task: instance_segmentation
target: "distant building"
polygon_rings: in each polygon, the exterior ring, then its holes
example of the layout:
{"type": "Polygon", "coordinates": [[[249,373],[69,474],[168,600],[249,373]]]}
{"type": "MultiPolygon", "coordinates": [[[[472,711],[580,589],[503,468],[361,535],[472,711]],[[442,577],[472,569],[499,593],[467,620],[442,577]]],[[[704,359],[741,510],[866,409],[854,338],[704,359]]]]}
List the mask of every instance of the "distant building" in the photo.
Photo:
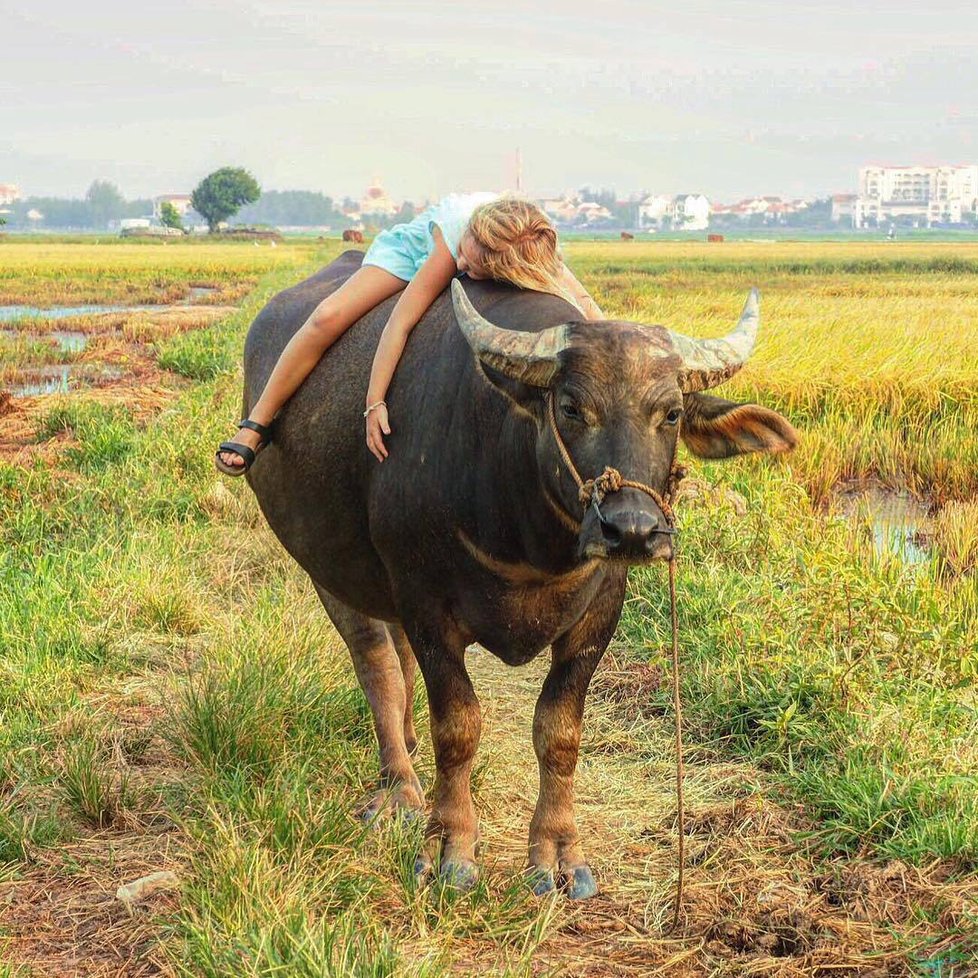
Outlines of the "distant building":
{"type": "Polygon", "coordinates": [[[734,204],[714,204],[711,212],[714,217],[725,220],[729,223],[731,219],[753,223],[772,224],[785,224],[788,217],[806,210],[810,205],[807,201],[799,199],[784,200],[780,197],[768,195],[742,199],[734,204]]]}
{"type": "Polygon", "coordinates": [[[567,194],[556,198],[544,198],[537,200],[538,205],[556,225],[572,226],[586,226],[604,223],[613,219],[613,214],[608,208],[593,201],[587,201],[577,194],[567,194]]]}
{"type": "Polygon", "coordinates": [[[954,165],[950,166],[870,166],[861,168],[859,175],[859,193],[853,207],[853,225],[858,228],[882,223],[886,221],[909,223],[922,226],[943,223],[956,224],[973,221],[978,217],[978,165],[954,165]]]}
{"type": "Polygon", "coordinates": [[[373,184],[369,186],[359,205],[359,216],[361,220],[368,221],[372,219],[388,220],[396,215],[399,211],[399,206],[391,199],[378,180],[375,180],[373,184]]]}
{"type": "Polygon", "coordinates": [[[21,194],[18,186],[11,184],[0,184],[0,205],[9,205],[21,199],[21,194]]]}
{"type": "Polygon", "coordinates": [[[662,228],[668,226],[672,229],[698,231],[705,230],[709,227],[710,209],[710,201],[703,194],[681,194],[677,195],[649,195],[638,204],[638,228],[662,228]]]}
{"type": "Polygon", "coordinates": [[[857,194],[836,194],[831,197],[831,213],[830,218],[833,223],[839,223],[845,221],[851,223],[853,218],[857,199],[857,194]]]}
{"type": "Polygon", "coordinates": [[[611,211],[603,205],[590,201],[583,201],[576,207],[576,223],[587,225],[608,221],[613,218],[611,211]]]}
{"type": "Polygon", "coordinates": [[[541,198],[537,202],[540,207],[555,224],[571,224],[575,219],[580,198],[573,194],[565,194],[561,197],[541,198]]]}
{"type": "Polygon", "coordinates": [[[174,207],[181,218],[187,217],[188,212],[192,210],[191,199],[191,195],[181,194],[166,194],[154,198],[153,203],[153,215],[157,220],[161,219],[162,204],[169,203],[174,207]]]}

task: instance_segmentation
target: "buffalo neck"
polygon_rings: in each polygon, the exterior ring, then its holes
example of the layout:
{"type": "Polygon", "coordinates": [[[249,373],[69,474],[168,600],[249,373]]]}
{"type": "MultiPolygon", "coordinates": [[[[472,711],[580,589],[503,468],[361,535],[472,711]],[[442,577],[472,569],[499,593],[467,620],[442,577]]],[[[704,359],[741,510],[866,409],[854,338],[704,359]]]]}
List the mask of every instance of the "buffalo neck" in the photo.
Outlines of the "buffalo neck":
{"type": "Polygon", "coordinates": [[[487,440],[477,463],[476,484],[489,489],[478,502],[477,524],[480,546],[489,547],[508,559],[524,562],[544,572],[562,574],[580,567],[582,562],[577,553],[579,525],[576,515],[567,510],[556,488],[569,475],[558,471],[559,461],[554,461],[556,479],[545,479],[541,472],[538,449],[539,440],[548,437],[542,419],[543,400],[529,410],[512,402],[498,390],[483,391],[501,410],[495,436],[487,440]]]}

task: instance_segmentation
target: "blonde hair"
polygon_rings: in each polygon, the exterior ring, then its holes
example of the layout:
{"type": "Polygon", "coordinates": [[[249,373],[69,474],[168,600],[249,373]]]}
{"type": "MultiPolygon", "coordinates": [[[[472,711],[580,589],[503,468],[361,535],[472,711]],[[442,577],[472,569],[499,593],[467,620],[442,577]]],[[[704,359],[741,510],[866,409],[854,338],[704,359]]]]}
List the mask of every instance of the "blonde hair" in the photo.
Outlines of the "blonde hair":
{"type": "Polygon", "coordinates": [[[577,299],[561,282],[563,263],[558,251],[556,229],[541,208],[525,198],[510,194],[480,205],[473,212],[466,229],[472,236],[480,270],[493,279],[508,282],[522,288],[551,293],[565,299],[581,312],[577,299]]]}

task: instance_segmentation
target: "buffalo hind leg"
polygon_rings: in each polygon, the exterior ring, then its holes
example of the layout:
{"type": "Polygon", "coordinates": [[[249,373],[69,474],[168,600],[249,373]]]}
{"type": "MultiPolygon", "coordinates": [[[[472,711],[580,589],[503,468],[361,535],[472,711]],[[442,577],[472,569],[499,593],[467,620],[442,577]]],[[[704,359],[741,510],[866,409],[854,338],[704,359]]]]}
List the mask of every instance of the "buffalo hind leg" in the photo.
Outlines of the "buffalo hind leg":
{"type": "Polygon", "coordinates": [[[414,711],[414,701],[416,666],[416,659],[412,648],[402,627],[396,624],[390,624],[389,630],[401,667],[404,686],[405,700],[404,722],[403,727],[406,749],[411,756],[415,755],[418,742],[415,726],[414,711]]]}
{"type": "Polygon", "coordinates": [[[470,889],[477,881],[476,849],[478,842],[478,823],[471,793],[471,774],[481,731],[481,713],[479,703],[464,664],[465,641],[408,627],[408,632],[427,688],[431,735],[437,775],[432,791],[432,808],[426,832],[424,849],[417,861],[414,872],[423,878],[437,869],[439,877],[446,883],[462,890],[470,889]]]}
{"type": "Polygon", "coordinates": [[[533,741],[539,767],[540,790],[529,832],[529,873],[534,892],[541,895],[560,884],[571,899],[585,899],[597,893],[597,885],[583,854],[574,813],[574,780],[578,757],[585,700],[590,680],[615,630],[623,601],[624,575],[620,580],[610,580],[581,621],[553,643],[551,665],[535,709],[533,727],[533,741]]]}
{"type": "Polygon", "coordinates": [[[365,694],[373,717],[379,750],[379,787],[358,806],[358,814],[365,821],[396,810],[418,813],[423,810],[425,802],[423,791],[414,769],[405,739],[406,717],[412,706],[406,697],[402,660],[397,653],[387,628],[384,624],[352,610],[333,596],[317,587],[317,592],[333,624],[348,646],[358,680],[365,694]]]}

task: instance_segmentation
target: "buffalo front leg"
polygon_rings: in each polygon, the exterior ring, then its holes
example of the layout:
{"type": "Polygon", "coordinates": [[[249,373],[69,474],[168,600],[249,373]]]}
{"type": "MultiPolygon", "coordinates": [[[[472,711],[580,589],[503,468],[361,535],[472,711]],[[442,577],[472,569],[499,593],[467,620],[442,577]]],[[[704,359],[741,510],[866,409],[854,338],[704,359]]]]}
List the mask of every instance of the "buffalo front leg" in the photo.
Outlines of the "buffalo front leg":
{"type": "Polygon", "coordinates": [[[414,769],[405,739],[406,713],[413,710],[413,703],[407,700],[402,663],[386,626],[382,623],[356,612],[317,587],[317,592],[332,622],[349,648],[355,671],[372,713],[379,751],[379,782],[377,790],[370,793],[357,806],[357,815],[366,822],[399,809],[413,814],[421,812],[425,804],[424,794],[414,769]]]}
{"type": "Polygon", "coordinates": [[[471,793],[471,774],[481,731],[481,713],[479,703],[464,664],[465,643],[440,636],[436,638],[407,628],[425,683],[428,696],[431,734],[436,770],[435,782],[432,791],[432,808],[426,832],[424,848],[415,866],[415,874],[424,877],[436,870],[443,881],[460,889],[470,889],[478,880],[478,869],[475,861],[478,838],[478,824],[471,793]]]}
{"type": "Polygon", "coordinates": [[[574,781],[578,758],[585,701],[590,680],[613,634],[620,613],[624,589],[624,580],[610,582],[582,620],[553,644],[552,662],[535,709],[533,727],[533,743],[539,766],[540,790],[529,832],[529,873],[534,892],[541,895],[560,885],[571,899],[583,899],[596,895],[597,886],[583,853],[574,813],[574,781]]]}

